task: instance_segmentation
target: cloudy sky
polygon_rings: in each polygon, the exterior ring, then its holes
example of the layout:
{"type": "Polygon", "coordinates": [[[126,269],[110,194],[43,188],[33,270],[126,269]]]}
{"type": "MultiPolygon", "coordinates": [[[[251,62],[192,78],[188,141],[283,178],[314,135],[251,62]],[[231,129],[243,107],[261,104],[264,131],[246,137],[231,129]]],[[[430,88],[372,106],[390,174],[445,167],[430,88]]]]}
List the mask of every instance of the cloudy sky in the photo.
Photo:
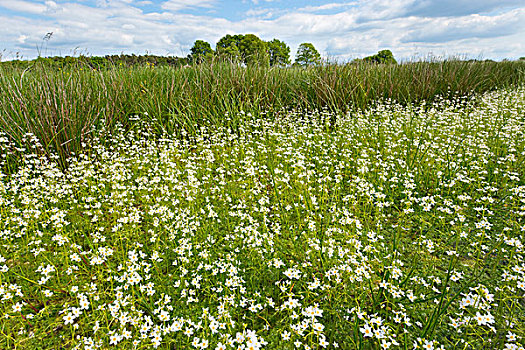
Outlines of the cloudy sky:
{"type": "Polygon", "coordinates": [[[525,0],[395,0],[315,1],[291,0],[0,0],[0,52],[3,60],[19,57],[34,58],[39,52],[43,55],[100,55],[126,53],[186,56],[195,40],[200,39],[210,42],[213,48],[219,38],[226,34],[253,33],[265,40],[278,38],[290,45],[293,55],[301,42],[312,42],[323,56],[344,61],[376,53],[379,49],[391,49],[396,58],[407,60],[431,55],[445,57],[456,55],[469,58],[512,59],[525,56],[525,0]],[[50,32],[54,33],[48,41],[42,39],[50,32]]]}

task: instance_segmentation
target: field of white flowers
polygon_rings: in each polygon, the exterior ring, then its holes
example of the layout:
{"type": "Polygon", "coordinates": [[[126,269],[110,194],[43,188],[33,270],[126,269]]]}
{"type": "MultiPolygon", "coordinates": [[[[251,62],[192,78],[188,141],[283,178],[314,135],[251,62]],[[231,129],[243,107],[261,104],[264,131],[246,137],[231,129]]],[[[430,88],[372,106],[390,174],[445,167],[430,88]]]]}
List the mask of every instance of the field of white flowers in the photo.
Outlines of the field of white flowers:
{"type": "Polygon", "coordinates": [[[120,128],[91,140],[84,153],[72,157],[65,171],[38,152],[38,140],[28,135],[26,150],[15,147],[0,135],[0,348],[5,349],[292,349],[523,349],[525,338],[525,162],[525,89],[517,89],[405,108],[386,101],[367,111],[348,113],[331,126],[328,112],[304,113],[294,111],[258,116],[244,115],[245,123],[234,130],[202,130],[197,138],[158,137],[139,119],[129,131],[120,128]]]}

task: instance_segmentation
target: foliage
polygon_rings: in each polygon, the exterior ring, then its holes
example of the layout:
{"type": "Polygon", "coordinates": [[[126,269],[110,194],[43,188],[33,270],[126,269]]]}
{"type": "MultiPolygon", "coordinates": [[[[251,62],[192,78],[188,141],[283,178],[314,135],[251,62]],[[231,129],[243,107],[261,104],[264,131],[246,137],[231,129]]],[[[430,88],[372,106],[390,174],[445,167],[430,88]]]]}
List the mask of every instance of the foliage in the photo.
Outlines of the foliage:
{"type": "Polygon", "coordinates": [[[269,59],[267,51],[267,43],[262,40],[253,34],[247,34],[243,35],[239,43],[239,49],[242,58],[245,64],[257,64],[264,67],[269,65],[269,59]]]}
{"type": "Polygon", "coordinates": [[[254,65],[255,64],[265,67],[269,64],[268,50],[267,43],[262,40],[254,34],[248,34],[244,35],[240,34],[232,36],[228,34],[220,39],[217,43],[216,47],[216,51],[219,56],[233,62],[240,61],[246,64],[254,65]]]}
{"type": "Polygon", "coordinates": [[[241,53],[239,48],[241,39],[242,39],[242,35],[233,35],[227,34],[218,41],[216,45],[216,52],[219,57],[227,60],[231,62],[235,62],[241,59],[241,53]]]}
{"type": "Polygon", "coordinates": [[[397,62],[394,57],[391,51],[389,50],[382,50],[377,53],[377,54],[363,58],[364,63],[365,62],[379,64],[397,64],[397,62]]]}
{"type": "Polygon", "coordinates": [[[311,43],[301,43],[298,49],[296,56],[295,63],[301,66],[306,66],[317,65],[321,62],[321,57],[319,53],[311,43]]]}
{"type": "Polygon", "coordinates": [[[188,64],[188,59],[184,58],[169,56],[141,55],[128,55],[122,54],[120,55],[92,56],[80,56],[76,57],[68,56],[40,57],[34,60],[16,60],[0,62],[0,66],[6,69],[27,69],[37,65],[45,66],[48,69],[95,69],[99,70],[104,69],[111,69],[117,66],[125,66],[129,67],[136,66],[162,66],[179,67],[188,64]]]}
{"type": "Polygon", "coordinates": [[[284,67],[290,64],[290,49],[288,45],[282,41],[277,39],[273,39],[267,43],[268,47],[268,52],[270,57],[269,62],[271,66],[280,66],[284,67]]]}
{"type": "Polygon", "coordinates": [[[214,52],[209,43],[205,41],[201,40],[197,40],[191,49],[191,53],[189,56],[190,61],[196,63],[201,63],[206,61],[210,61],[214,56],[214,52]]]}

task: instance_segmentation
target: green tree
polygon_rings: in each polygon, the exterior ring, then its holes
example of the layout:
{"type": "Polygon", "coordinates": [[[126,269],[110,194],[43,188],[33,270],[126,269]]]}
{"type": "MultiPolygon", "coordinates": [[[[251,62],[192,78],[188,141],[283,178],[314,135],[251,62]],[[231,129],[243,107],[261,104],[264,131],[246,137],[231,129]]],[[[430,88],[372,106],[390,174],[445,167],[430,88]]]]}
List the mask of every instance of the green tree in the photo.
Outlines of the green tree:
{"type": "Polygon", "coordinates": [[[290,64],[290,49],[288,45],[281,41],[277,39],[273,39],[267,43],[268,49],[269,58],[269,62],[271,66],[285,66],[290,64]]]}
{"type": "Polygon", "coordinates": [[[254,34],[247,34],[243,35],[239,43],[239,48],[242,59],[245,64],[256,64],[268,66],[269,62],[269,58],[267,50],[267,43],[262,40],[254,34]]]}
{"type": "Polygon", "coordinates": [[[213,58],[214,52],[209,43],[205,41],[201,40],[196,40],[192,48],[191,49],[191,53],[188,58],[193,62],[196,63],[200,63],[204,61],[211,60],[209,59],[213,58]]]}
{"type": "Polygon", "coordinates": [[[243,34],[231,35],[228,34],[223,37],[217,42],[216,49],[217,54],[222,57],[234,61],[239,60],[246,64],[258,64],[267,65],[269,61],[267,46],[267,43],[262,40],[254,34],[250,34],[242,35],[243,34]]]}
{"type": "Polygon", "coordinates": [[[382,50],[377,53],[377,54],[363,58],[363,61],[371,63],[382,64],[397,64],[397,62],[394,57],[391,51],[389,50],[382,50]]]}
{"type": "Polygon", "coordinates": [[[241,54],[239,48],[241,38],[242,40],[242,35],[233,35],[227,34],[218,41],[216,45],[216,52],[221,58],[226,59],[233,61],[237,61],[237,60],[241,59],[241,54]]]}
{"type": "Polygon", "coordinates": [[[311,43],[301,43],[297,51],[295,62],[299,65],[303,66],[316,65],[320,63],[321,57],[319,53],[311,43]]]}

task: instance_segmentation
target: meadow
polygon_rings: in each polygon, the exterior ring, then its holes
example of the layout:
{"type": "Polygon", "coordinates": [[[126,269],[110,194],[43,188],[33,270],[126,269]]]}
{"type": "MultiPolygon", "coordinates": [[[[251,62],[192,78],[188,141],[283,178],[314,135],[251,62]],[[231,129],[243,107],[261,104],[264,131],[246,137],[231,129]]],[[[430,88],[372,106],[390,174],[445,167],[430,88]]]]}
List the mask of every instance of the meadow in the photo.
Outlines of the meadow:
{"type": "Polygon", "coordinates": [[[91,136],[91,132],[102,127],[112,128],[119,121],[126,127],[130,117],[137,115],[152,122],[160,132],[179,133],[183,129],[191,135],[201,126],[229,126],[236,128],[244,120],[236,118],[242,110],[258,115],[262,112],[275,112],[291,108],[307,111],[326,109],[335,116],[353,109],[366,109],[380,99],[392,99],[404,105],[425,101],[430,103],[438,96],[449,98],[486,92],[499,88],[518,86],[525,80],[525,61],[494,62],[490,61],[431,60],[392,65],[356,64],[325,64],[316,67],[302,68],[261,67],[256,65],[245,67],[221,61],[189,67],[115,66],[98,70],[80,62],[59,68],[37,61],[24,69],[6,62],[0,64],[0,127],[15,143],[21,143],[23,134],[30,132],[40,139],[45,149],[58,154],[63,162],[71,153],[83,149],[82,143],[91,136]]]}
{"type": "Polygon", "coordinates": [[[525,92],[519,62],[490,63],[440,62],[393,66],[328,66],[304,70],[266,70],[223,66],[173,70],[140,68],[103,71],[11,71],[0,76],[0,303],[0,348],[5,349],[399,349],[525,349],[525,268],[523,238],[525,230],[525,92]]]}

